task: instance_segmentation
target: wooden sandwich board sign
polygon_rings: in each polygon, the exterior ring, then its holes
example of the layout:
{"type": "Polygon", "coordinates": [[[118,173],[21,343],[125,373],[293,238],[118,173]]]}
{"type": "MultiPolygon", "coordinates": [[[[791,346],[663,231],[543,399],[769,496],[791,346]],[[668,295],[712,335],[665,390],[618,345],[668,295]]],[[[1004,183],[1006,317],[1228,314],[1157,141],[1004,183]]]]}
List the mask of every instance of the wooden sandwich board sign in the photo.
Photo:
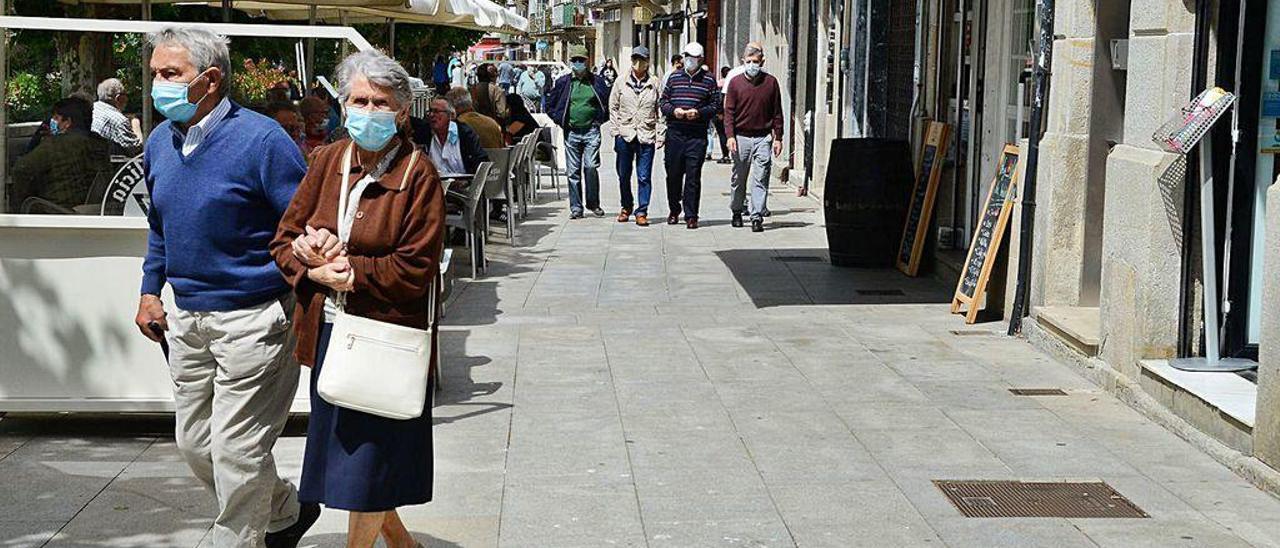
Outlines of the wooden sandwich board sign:
{"type": "Polygon", "coordinates": [[[1019,164],[1019,148],[1015,145],[1006,145],[1001,155],[998,171],[980,213],[980,218],[953,297],[951,312],[957,313],[967,306],[966,323],[971,324],[976,321],[978,312],[983,303],[992,269],[1012,212],[1017,188],[1017,178],[1021,168],[1019,164]]]}
{"type": "Polygon", "coordinates": [[[901,242],[896,260],[896,267],[909,276],[916,276],[919,270],[920,262],[929,228],[949,135],[949,127],[944,123],[931,121],[928,127],[916,175],[916,179],[911,196],[901,242]]]}

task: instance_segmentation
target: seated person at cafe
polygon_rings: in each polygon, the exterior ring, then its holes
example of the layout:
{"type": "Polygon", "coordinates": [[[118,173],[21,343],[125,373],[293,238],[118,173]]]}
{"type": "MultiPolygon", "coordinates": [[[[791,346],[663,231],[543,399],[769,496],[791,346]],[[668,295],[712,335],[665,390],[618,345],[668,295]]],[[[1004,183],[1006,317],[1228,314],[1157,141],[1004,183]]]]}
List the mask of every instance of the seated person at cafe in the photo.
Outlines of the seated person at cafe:
{"type": "Polygon", "coordinates": [[[290,101],[270,103],[264,112],[265,115],[275,120],[286,132],[305,154],[307,151],[305,145],[303,120],[297,109],[290,101]]]}
{"type": "Polygon", "coordinates": [[[117,145],[126,154],[132,156],[142,152],[141,126],[138,118],[128,118],[122,111],[129,102],[123,83],[118,78],[108,78],[100,83],[97,88],[98,100],[93,103],[92,131],[117,145]]]}
{"type": "MultiPolygon", "coordinates": [[[[519,94],[512,93],[507,96],[507,100],[510,111],[509,123],[506,128],[506,133],[510,138],[511,143],[515,144],[526,136],[535,132],[540,126],[536,120],[529,111],[525,100],[519,94]]],[[[543,132],[545,136],[549,139],[549,133],[543,132]]]]}
{"type": "Polygon", "coordinates": [[[495,119],[475,111],[473,99],[471,93],[462,88],[455,88],[446,93],[445,98],[451,105],[456,113],[456,120],[470,127],[477,135],[483,148],[492,149],[503,148],[505,144],[503,137],[503,130],[495,119]]]}
{"type": "Polygon", "coordinates": [[[438,172],[443,175],[454,174],[473,174],[481,163],[489,160],[475,131],[467,125],[456,121],[456,114],[449,101],[442,98],[436,98],[431,101],[425,133],[414,123],[414,140],[429,151],[432,160],[438,172]]]}
{"type": "Polygon", "coordinates": [[[36,148],[16,161],[12,171],[13,184],[11,196],[12,209],[16,212],[49,213],[66,212],[33,201],[28,204],[28,199],[37,198],[68,210],[87,203],[89,192],[98,176],[110,177],[110,142],[91,131],[93,116],[92,102],[76,97],[61,99],[54,104],[49,122],[51,136],[42,141],[36,148]]]}
{"type": "Polygon", "coordinates": [[[331,127],[330,120],[331,114],[329,105],[322,97],[315,95],[309,95],[300,102],[299,106],[304,124],[304,141],[303,150],[304,154],[309,154],[314,148],[327,144],[331,127]]]}

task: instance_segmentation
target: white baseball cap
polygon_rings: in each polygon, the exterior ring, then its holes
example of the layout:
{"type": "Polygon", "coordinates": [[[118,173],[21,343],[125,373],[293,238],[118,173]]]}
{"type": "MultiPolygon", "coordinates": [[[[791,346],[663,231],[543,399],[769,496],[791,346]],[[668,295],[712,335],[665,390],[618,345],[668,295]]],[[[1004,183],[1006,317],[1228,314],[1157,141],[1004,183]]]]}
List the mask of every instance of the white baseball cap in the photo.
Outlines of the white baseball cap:
{"type": "Polygon", "coordinates": [[[702,58],[704,54],[704,49],[702,45],[696,42],[691,42],[686,45],[682,51],[683,54],[690,56],[702,58]]]}

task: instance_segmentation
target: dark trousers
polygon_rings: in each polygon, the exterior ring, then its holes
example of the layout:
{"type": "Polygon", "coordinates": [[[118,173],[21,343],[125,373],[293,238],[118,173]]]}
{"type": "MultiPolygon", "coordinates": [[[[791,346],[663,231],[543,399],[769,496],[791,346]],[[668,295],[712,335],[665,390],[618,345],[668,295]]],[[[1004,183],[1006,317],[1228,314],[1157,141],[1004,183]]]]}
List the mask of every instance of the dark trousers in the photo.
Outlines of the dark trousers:
{"type": "Polygon", "coordinates": [[[728,138],[725,132],[725,127],[723,118],[717,117],[713,119],[713,124],[716,130],[722,154],[722,158],[729,158],[730,155],[727,144],[728,138]]]}
{"type": "Polygon", "coordinates": [[[697,130],[692,131],[675,129],[669,129],[667,133],[664,163],[667,174],[667,193],[670,213],[679,215],[682,211],[686,219],[698,217],[701,185],[701,173],[708,144],[705,128],[701,131],[697,130]]]}

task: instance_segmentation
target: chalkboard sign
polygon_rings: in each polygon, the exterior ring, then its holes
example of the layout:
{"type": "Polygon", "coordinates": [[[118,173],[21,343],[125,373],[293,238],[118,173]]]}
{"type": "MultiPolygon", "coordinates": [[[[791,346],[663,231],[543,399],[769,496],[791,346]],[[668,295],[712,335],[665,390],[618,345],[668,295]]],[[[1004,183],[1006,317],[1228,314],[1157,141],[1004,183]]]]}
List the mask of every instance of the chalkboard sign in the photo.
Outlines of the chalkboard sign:
{"type": "Polygon", "coordinates": [[[980,218],[959,279],[951,307],[952,313],[958,313],[963,307],[967,307],[966,323],[974,323],[985,294],[987,283],[1012,212],[1019,168],[1019,148],[1014,145],[1006,145],[1001,155],[998,171],[980,213],[980,218]]]}
{"type": "Polygon", "coordinates": [[[917,275],[935,200],[949,133],[947,124],[938,122],[930,122],[928,127],[915,182],[908,207],[908,211],[896,260],[896,267],[909,276],[917,275]]]}

